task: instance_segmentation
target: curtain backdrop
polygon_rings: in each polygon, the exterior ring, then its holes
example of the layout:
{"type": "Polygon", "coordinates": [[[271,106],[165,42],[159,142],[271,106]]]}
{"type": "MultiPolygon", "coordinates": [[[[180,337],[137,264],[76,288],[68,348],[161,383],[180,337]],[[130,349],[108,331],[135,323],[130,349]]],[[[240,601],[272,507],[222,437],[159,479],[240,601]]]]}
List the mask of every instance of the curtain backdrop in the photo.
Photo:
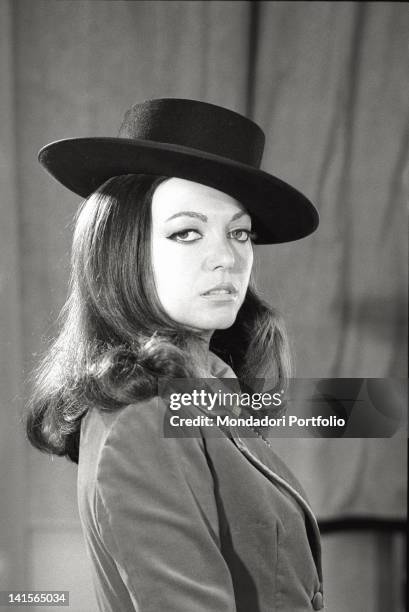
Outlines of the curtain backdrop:
{"type": "MultiPolygon", "coordinates": [[[[89,575],[85,569],[76,503],[76,469],[61,458],[52,460],[27,447],[18,418],[29,388],[23,382],[55,328],[54,323],[66,296],[73,217],[80,200],[46,175],[35,159],[39,148],[50,141],[73,136],[116,135],[123,111],[133,103],[156,97],[190,97],[225,106],[250,115],[265,130],[267,143],[262,168],[299,187],[317,204],[321,219],[320,229],[309,238],[292,244],[259,247],[256,258],[256,275],[261,295],[285,314],[296,359],[296,374],[300,377],[406,377],[407,250],[405,206],[409,131],[408,114],[408,47],[409,15],[403,3],[141,1],[3,0],[0,4],[0,164],[2,221],[0,226],[1,364],[0,457],[7,496],[2,495],[1,514],[4,526],[0,539],[0,583],[11,589],[10,576],[20,576],[13,588],[47,588],[46,580],[60,588],[76,586],[71,610],[90,610],[89,575]],[[17,547],[16,533],[25,534],[17,547]]],[[[307,489],[314,509],[322,519],[350,514],[401,517],[404,512],[403,440],[275,440],[277,451],[287,460],[307,489]]],[[[365,599],[355,609],[345,594],[332,611],[376,609],[376,570],[370,570],[372,548],[368,547],[366,561],[357,548],[355,567],[367,566],[360,578],[365,599]]],[[[335,577],[339,571],[334,550],[327,570],[335,577]]]]}
{"type": "MultiPolygon", "coordinates": [[[[262,2],[258,6],[259,33],[255,67],[253,103],[254,117],[266,130],[267,140],[264,168],[302,188],[317,205],[321,221],[318,232],[300,242],[260,249],[259,276],[267,298],[285,313],[295,350],[297,377],[406,377],[407,367],[406,325],[407,319],[407,165],[409,152],[408,59],[407,39],[409,12],[397,3],[262,2]]],[[[382,440],[300,440],[290,446],[287,440],[276,440],[276,447],[304,482],[319,516],[328,518],[335,515],[370,514],[389,517],[403,515],[405,495],[403,474],[405,435],[398,439],[382,440]]]]}

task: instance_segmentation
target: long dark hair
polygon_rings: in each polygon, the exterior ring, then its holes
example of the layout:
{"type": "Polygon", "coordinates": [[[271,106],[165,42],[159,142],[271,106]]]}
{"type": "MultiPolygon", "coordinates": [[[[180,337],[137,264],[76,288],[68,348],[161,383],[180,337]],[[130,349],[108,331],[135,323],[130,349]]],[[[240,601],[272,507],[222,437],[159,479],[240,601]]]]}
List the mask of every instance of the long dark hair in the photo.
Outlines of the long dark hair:
{"type": "MultiPolygon", "coordinates": [[[[126,175],[111,178],[83,203],[77,215],[72,250],[70,290],[68,299],[60,314],[60,331],[33,376],[33,392],[27,408],[26,427],[29,440],[36,448],[49,453],[68,456],[73,462],[78,462],[81,419],[92,404],[103,410],[115,410],[130,403],[157,395],[157,377],[182,378],[196,375],[185,347],[198,336],[168,317],[161,307],[154,284],[150,253],[151,215],[152,196],[157,186],[169,177],[146,175],[126,175]]],[[[284,386],[290,371],[290,357],[284,326],[278,314],[258,298],[254,290],[249,288],[242,306],[232,327],[214,332],[209,348],[231,365],[240,380],[247,381],[273,364],[276,383],[284,386]]]]}

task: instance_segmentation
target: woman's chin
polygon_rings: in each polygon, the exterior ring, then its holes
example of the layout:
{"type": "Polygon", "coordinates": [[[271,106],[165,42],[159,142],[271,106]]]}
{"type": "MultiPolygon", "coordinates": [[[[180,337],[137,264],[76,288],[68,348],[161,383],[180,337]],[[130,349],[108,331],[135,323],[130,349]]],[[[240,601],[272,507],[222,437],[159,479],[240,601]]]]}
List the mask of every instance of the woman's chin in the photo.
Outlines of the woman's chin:
{"type": "Polygon", "coordinates": [[[172,316],[173,320],[192,330],[207,332],[213,332],[219,329],[227,329],[233,325],[237,316],[237,308],[225,308],[223,310],[218,308],[218,312],[213,311],[209,312],[195,313],[195,316],[172,316]]]}
{"type": "Polygon", "coordinates": [[[236,314],[231,314],[229,315],[221,316],[199,322],[196,323],[195,327],[204,331],[213,331],[219,329],[226,329],[230,327],[234,324],[236,318],[236,314]]]}

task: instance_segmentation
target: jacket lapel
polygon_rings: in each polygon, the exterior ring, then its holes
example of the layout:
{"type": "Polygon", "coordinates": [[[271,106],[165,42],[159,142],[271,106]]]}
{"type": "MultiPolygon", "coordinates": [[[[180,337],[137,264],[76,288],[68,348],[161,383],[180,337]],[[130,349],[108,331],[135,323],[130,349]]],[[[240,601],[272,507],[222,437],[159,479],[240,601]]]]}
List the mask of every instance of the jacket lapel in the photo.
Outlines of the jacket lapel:
{"type": "MultiPolygon", "coordinates": [[[[273,450],[269,441],[250,428],[246,427],[230,427],[227,433],[235,445],[248,460],[273,484],[283,489],[295,499],[305,513],[307,530],[311,548],[320,581],[322,581],[321,552],[320,535],[318,524],[310,505],[306,494],[298,481],[286,465],[273,450]]],[[[211,377],[217,379],[217,384],[224,384],[222,379],[236,378],[232,369],[214,354],[210,352],[211,377]]],[[[224,386],[231,387],[228,383],[227,379],[224,386]]],[[[234,416],[239,416],[233,408],[234,416]]]]}
{"type": "Polygon", "coordinates": [[[318,524],[304,491],[300,484],[292,473],[264,439],[260,437],[254,437],[255,433],[251,430],[245,432],[246,428],[230,427],[231,440],[247,459],[273,484],[284,490],[291,495],[302,508],[305,514],[306,518],[307,531],[320,582],[322,580],[321,553],[320,534],[318,524]],[[249,437],[242,437],[246,432],[249,437]]]}

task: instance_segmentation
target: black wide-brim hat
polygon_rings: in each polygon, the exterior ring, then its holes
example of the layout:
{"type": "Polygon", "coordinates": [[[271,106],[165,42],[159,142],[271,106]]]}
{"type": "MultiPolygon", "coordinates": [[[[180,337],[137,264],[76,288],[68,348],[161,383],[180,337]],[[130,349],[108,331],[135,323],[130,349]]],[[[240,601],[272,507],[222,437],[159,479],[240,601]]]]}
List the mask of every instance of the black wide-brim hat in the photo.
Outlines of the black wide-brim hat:
{"type": "Polygon", "coordinates": [[[49,173],[68,189],[85,198],[94,192],[111,177],[128,174],[149,174],[183,178],[210,186],[228,194],[243,204],[252,218],[256,244],[280,243],[297,240],[310,234],[317,228],[319,220],[317,211],[311,202],[298,190],[276,177],[259,169],[266,139],[260,127],[249,119],[228,109],[204,102],[184,99],[167,98],[151,100],[132,106],[126,113],[117,138],[103,137],[69,138],[50,143],[39,151],[39,160],[49,173]]]}

